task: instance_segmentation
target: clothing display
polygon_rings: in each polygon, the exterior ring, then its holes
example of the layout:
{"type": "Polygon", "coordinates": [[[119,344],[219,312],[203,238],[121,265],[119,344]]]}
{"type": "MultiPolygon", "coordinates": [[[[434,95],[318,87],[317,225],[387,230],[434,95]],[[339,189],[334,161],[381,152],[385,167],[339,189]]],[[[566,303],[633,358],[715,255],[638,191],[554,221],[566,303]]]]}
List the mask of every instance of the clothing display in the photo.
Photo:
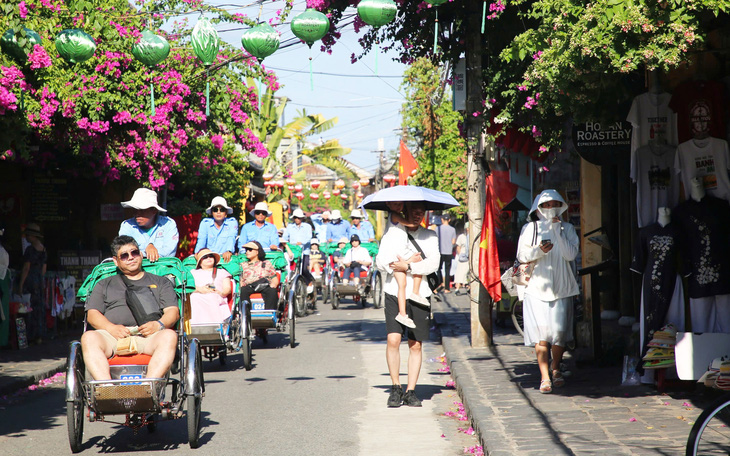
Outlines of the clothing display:
{"type": "Polygon", "coordinates": [[[730,167],[730,152],[727,141],[717,138],[711,137],[703,139],[692,139],[680,144],[677,148],[675,163],[675,172],[680,174],[681,180],[684,187],[685,198],[689,198],[689,190],[691,186],[691,179],[696,177],[702,181],[705,191],[715,197],[730,200],[730,179],[727,174],[730,167]]]}
{"type": "Polygon", "coordinates": [[[676,114],[669,106],[672,95],[666,92],[658,93],[647,92],[635,97],[626,120],[632,124],[633,128],[632,135],[631,150],[634,151],[643,146],[653,143],[661,145],[677,145],[676,114]]]}
{"type": "Polygon", "coordinates": [[[666,145],[650,144],[638,148],[633,155],[631,170],[631,180],[637,184],[637,220],[639,228],[650,225],[656,221],[656,215],[659,207],[675,207],[679,201],[679,176],[675,173],[676,147],[666,145]]]}
{"type": "Polygon", "coordinates": [[[672,223],[676,223],[682,232],[681,244],[683,270],[683,274],[688,277],[688,289],[690,298],[699,298],[726,294],[730,293],[730,244],[727,240],[730,236],[730,206],[727,201],[707,195],[698,202],[692,199],[686,201],[677,206],[672,215],[672,223]]]}
{"type": "Polygon", "coordinates": [[[725,138],[725,126],[724,115],[726,103],[724,93],[724,87],[722,83],[714,81],[693,81],[684,82],[675,88],[669,106],[677,115],[677,124],[678,140],[680,144],[696,136],[699,131],[716,138],[725,138]]]}

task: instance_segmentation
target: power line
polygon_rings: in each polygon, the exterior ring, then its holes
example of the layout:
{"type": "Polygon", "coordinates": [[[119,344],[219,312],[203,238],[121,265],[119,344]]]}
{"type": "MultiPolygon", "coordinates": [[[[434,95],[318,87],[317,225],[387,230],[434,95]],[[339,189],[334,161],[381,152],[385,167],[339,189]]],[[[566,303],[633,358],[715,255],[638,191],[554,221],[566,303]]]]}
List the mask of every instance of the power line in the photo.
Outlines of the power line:
{"type": "Polygon", "coordinates": [[[289,101],[288,104],[299,106],[315,108],[327,108],[348,109],[365,108],[381,106],[385,104],[396,103],[403,103],[400,101],[395,100],[391,101],[388,101],[380,103],[368,105],[359,105],[355,106],[349,105],[337,106],[315,105],[300,103],[289,101]]]}
{"type": "MultiPolygon", "coordinates": [[[[313,74],[342,77],[357,78],[395,78],[402,79],[402,75],[366,75],[344,74],[324,72],[318,72],[314,71],[313,74]]],[[[291,69],[270,67],[267,67],[267,69],[272,69],[272,70],[289,72],[298,73],[310,73],[307,71],[295,70],[291,69]]]]}

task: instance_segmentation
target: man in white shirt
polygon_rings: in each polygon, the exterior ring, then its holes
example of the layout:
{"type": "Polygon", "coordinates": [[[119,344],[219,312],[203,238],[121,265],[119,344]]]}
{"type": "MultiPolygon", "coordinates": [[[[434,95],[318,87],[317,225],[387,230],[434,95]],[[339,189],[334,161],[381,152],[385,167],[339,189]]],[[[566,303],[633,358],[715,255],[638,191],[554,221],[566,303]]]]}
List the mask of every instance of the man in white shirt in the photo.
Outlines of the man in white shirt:
{"type": "MultiPolygon", "coordinates": [[[[413,274],[425,276],[438,270],[440,255],[438,238],[435,232],[423,228],[419,225],[425,215],[425,205],[421,202],[412,202],[405,205],[411,220],[416,223],[417,228],[407,228],[410,243],[416,242],[422,253],[413,255],[407,260],[400,259],[387,265],[382,262],[386,255],[376,257],[376,267],[387,274],[384,285],[387,340],[386,358],[392,383],[391,391],[388,400],[388,407],[399,407],[400,405],[421,406],[421,402],[416,396],[414,391],[418,378],[422,361],[422,341],[429,338],[430,320],[430,309],[407,301],[406,311],[417,327],[407,330],[409,353],[407,387],[404,394],[399,378],[400,366],[400,355],[399,348],[402,337],[407,328],[394,319],[398,314],[398,286],[393,276],[393,271],[401,271],[407,274],[406,289],[413,289],[413,274]]],[[[394,251],[402,249],[403,245],[396,245],[395,239],[386,234],[381,240],[379,251],[384,252],[394,251]]],[[[427,298],[432,294],[427,281],[423,279],[419,292],[420,296],[427,298]]]]}

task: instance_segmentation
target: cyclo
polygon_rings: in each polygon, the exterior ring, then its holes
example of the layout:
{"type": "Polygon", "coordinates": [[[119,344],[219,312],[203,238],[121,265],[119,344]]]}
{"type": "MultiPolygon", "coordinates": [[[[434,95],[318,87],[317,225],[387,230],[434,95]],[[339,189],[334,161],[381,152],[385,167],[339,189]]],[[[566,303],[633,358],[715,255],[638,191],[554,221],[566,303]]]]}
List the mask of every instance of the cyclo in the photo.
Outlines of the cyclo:
{"type": "MultiPolygon", "coordinates": [[[[147,365],[151,356],[143,354],[116,356],[109,359],[111,380],[88,380],[80,342],[71,342],[67,364],[66,394],[68,436],[72,452],[76,453],[82,450],[83,427],[85,411],[90,422],[107,420],[110,416],[121,415],[125,417],[123,422],[112,422],[136,429],[146,426],[150,432],[154,431],[158,420],[177,419],[187,415],[188,439],[191,448],[197,448],[199,444],[201,407],[202,399],[205,392],[201,354],[198,339],[188,338],[183,325],[177,324],[178,337],[177,354],[171,370],[162,378],[146,378],[147,365]],[[166,397],[168,385],[170,389],[169,401],[166,397]],[[180,378],[171,377],[171,372],[180,378]]],[[[174,285],[181,316],[187,292],[187,274],[177,258],[162,258],[153,264],[144,259],[142,266],[145,271],[168,278],[174,285]]],[[[85,302],[94,287],[100,280],[117,273],[115,263],[105,260],[94,269],[81,286],[77,295],[80,302],[85,302]]]]}
{"type": "MultiPolygon", "coordinates": [[[[326,299],[330,299],[333,310],[338,308],[342,297],[349,296],[356,302],[360,302],[364,308],[370,299],[375,308],[381,308],[383,304],[383,274],[374,265],[374,259],[378,252],[378,243],[362,243],[361,246],[368,250],[373,262],[369,267],[364,267],[360,274],[360,286],[352,285],[348,282],[353,278],[351,272],[350,277],[343,277],[345,267],[336,260],[334,253],[338,247],[336,243],[328,243],[321,246],[321,250],[328,256],[326,268],[322,275],[325,277],[326,299]]],[[[343,255],[352,247],[349,243],[340,251],[343,255]]]]}
{"type": "MultiPolygon", "coordinates": [[[[245,335],[245,329],[247,322],[245,310],[239,298],[240,280],[240,262],[246,258],[237,255],[232,257],[229,262],[221,262],[216,266],[220,270],[224,270],[231,274],[231,292],[228,298],[228,304],[231,316],[223,321],[211,322],[191,322],[192,311],[189,299],[186,299],[182,317],[185,327],[185,333],[189,339],[194,338],[198,339],[204,358],[213,361],[217,356],[222,366],[224,364],[228,353],[242,352],[245,370],[251,370],[251,339],[245,335]]],[[[195,268],[196,264],[195,257],[191,255],[182,262],[183,267],[188,271],[195,268]]],[[[188,287],[195,290],[195,283],[192,274],[188,274],[188,287]]]]}

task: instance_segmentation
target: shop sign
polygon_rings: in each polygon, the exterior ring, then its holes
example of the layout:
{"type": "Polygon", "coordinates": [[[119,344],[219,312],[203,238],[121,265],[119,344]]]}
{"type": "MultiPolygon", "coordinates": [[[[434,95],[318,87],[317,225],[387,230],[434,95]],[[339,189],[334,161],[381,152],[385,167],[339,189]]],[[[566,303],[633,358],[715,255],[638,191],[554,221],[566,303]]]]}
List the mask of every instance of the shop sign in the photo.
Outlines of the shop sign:
{"type": "Polygon", "coordinates": [[[100,219],[103,221],[119,221],[125,219],[124,210],[120,203],[113,203],[109,204],[100,204],[100,219]]]}
{"type": "Polygon", "coordinates": [[[466,70],[465,59],[461,58],[453,69],[452,85],[453,89],[453,109],[456,111],[461,111],[466,110],[466,70]]]}
{"type": "Polygon", "coordinates": [[[34,175],[31,191],[31,215],[33,220],[40,222],[59,222],[68,220],[69,210],[68,182],[66,178],[50,177],[39,175],[34,175]]]}
{"type": "Polygon", "coordinates": [[[77,291],[83,281],[102,260],[102,252],[98,250],[60,250],[58,253],[60,270],[76,279],[76,283],[75,287],[77,291]]]}
{"type": "Polygon", "coordinates": [[[575,147],[581,157],[592,163],[600,165],[613,160],[619,155],[630,152],[631,147],[632,125],[624,120],[609,124],[603,124],[596,122],[590,122],[579,124],[574,124],[572,130],[572,138],[575,147]]]}

